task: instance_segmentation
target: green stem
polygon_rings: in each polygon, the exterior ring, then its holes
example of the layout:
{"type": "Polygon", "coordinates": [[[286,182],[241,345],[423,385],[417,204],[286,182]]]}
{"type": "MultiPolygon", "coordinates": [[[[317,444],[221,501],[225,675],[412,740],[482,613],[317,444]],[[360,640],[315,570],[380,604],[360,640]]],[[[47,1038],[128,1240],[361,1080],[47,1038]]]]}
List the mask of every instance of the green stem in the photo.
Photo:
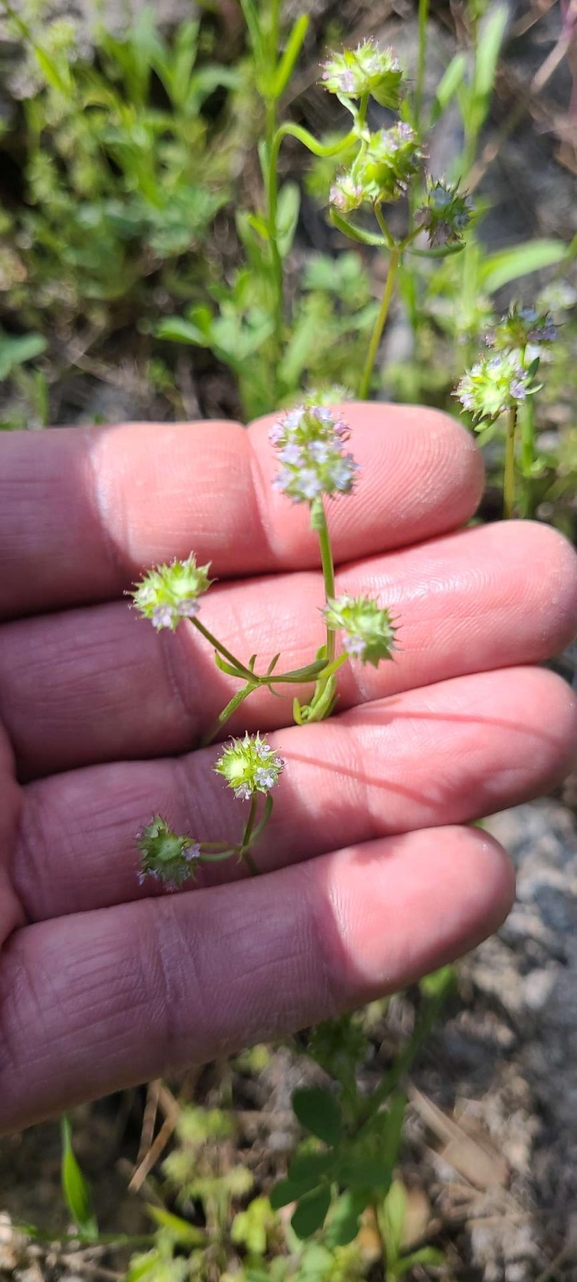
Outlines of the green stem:
{"type": "MultiPolygon", "coordinates": [[[[336,690],[335,672],[341,665],[341,657],[337,660],[335,656],[336,642],[335,632],[327,626],[324,659],[326,665],[318,677],[312,699],[308,706],[301,708],[298,699],[294,701],[293,707],[296,720],[300,723],[324,720],[329,715],[334,701],[336,690]]],[[[333,557],[323,498],[320,496],[311,503],[311,527],[317,531],[319,542],[326,600],[335,596],[335,578],[333,557]]]]}
{"type": "MultiPolygon", "coordinates": [[[[278,134],[276,118],[276,101],[270,98],[266,103],[266,151],[268,171],[266,183],[267,195],[267,204],[266,219],[271,251],[271,268],[273,292],[274,337],[274,355],[273,368],[275,378],[282,348],[283,322],[283,276],[282,261],[278,245],[278,168],[279,146],[275,144],[278,134]]],[[[275,402],[277,399],[277,389],[275,389],[275,402]]]]}
{"type": "Polygon", "coordinates": [[[243,664],[220,642],[213,635],[201,622],[198,618],[192,618],[190,621],[194,626],[209,642],[214,648],[218,652],[234,667],[238,670],[239,677],[244,677],[248,682],[254,680],[254,674],[243,664]]]}
{"type": "Polygon", "coordinates": [[[311,153],[320,158],[329,158],[337,155],[358,139],[358,135],[355,129],[352,130],[335,144],[324,145],[317,141],[314,136],[306,129],[290,122],[284,122],[276,131],[272,145],[271,154],[271,161],[276,169],[280,147],[284,138],[291,136],[301,142],[311,153]]]}
{"type": "Polygon", "coordinates": [[[427,27],[429,8],[429,0],[419,0],[418,11],[418,54],[414,101],[414,127],[420,134],[420,122],[423,98],[426,53],[427,37],[427,27]]]}
{"type": "Polygon", "coordinates": [[[362,1102],[357,1118],[358,1125],[357,1140],[369,1126],[373,1118],[387,1098],[393,1092],[412,1065],[421,1048],[427,1040],[447,998],[452,982],[452,976],[448,973],[439,992],[428,1000],[425,1010],[418,1021],[406,1046],[370,1097],[362,1102]]]}
{"type": "Polygon", "coordinates": [[[396,281],[401,251],[395,244],[391,251],[388,274],[381,304],[370,341],[364,368],[358,391],[358,399],[366,400],[369,393],[374,366],[380,342],[389,311],[391,301],[396,281]]]}
{"type": "MultiPolygon", "coordinates": [[[[334,598],[335,594],[335,578],[333,556],[323,500],[322,496],[313,501],[311,505],[311,527],[317,531],[319,542],[325,591],[325,599],[334,598]]],[[[326,634],[326,659],[329,664],[335,659],[335,633],[327,627],[326,634]]]]}
{"type": "Polygon", "coordinates": [[[256,792],[252,794],[249,816],[245,828],[239,852],[240,859],[244,862],[252,876],[257,875],[258,871],[253,858],[250,852],[250,844],[257,813],[258,801],[258,795],[256,792]]]}
{"type": "Polygon", "coordinates": [[[515,454],[517,415],[517,408],[514,404],[509,410],[508,416],[505,461],[503,498],[503,514],[506,519],[510,519],[514,515],[515,501],[515,454]]]}
{"type": "Polygon", "coordinates": [[[521,469],[523,480],[523,502],[522,515],[527,518],[532,516],[533,497],[532,492],[532,471],[535,457],[534,444],[534,429],[533,398],[529,397],[523,405],[521,416],[521,469]]]}
{"type": "Polygon", "coordinates": [[[379,1244],[382,1260],[383,1277],[388,1280],[389,1274],[387,1266],[388,1260],[386,1243],[380,1219],[380,1209],[378,1200],[376,1198],[371,1202],[371,1206],[375,1223],[375,1228],[379,1244]]]}

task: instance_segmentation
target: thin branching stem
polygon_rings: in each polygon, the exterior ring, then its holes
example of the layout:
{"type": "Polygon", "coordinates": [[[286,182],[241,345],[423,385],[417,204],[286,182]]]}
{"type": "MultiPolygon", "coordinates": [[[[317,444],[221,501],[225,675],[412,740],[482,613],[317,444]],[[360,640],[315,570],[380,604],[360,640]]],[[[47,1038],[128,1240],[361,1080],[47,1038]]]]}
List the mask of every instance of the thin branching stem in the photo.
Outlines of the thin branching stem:
{"type": "Polygon", "coordinates": [[[380,343],[389,312],[391,302],[396,282],[401,253],[399,247],[395,245],[391,250],[388,274],[379,312],[376,319],[371,338],[363,371],[358,390],[358,396],[360,400],[366,400],[369,394],[374,367],[380,343]]]}

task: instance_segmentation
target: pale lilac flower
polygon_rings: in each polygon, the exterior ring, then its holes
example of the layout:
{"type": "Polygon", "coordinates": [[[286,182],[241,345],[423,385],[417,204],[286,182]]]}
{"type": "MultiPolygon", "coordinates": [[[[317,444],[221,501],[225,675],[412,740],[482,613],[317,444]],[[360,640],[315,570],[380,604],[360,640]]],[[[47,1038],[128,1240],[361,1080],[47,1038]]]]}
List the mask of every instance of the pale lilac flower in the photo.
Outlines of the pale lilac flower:
{"type": "Polygon", "coordinates": [[[151,618],[153,625],[156,629],[161,629],[166,627],[170,628],[172,626],[176,613],[175,609],[171,606],[167,605],[159,605],[154,608],[151,618]]]}
{"type": "Polygon", "coordinates": [[[177,610],[178,615],[188,618],[194,618],[198,613],[200,608],[199,601],[192,599],[185,599],[178,603],[177,610]]]}
{"type": "Polygon", "coordinates": [[[283,463],[298,465],[302,460],[302,450],[295,442],[289,442],[281,451],[279,457],[283,463]]]}
{"type": "Polygon", "coordinates": [[[274,785],[276,781],[276,775],[273,770],[262,767],[258,767],[255,772],[255,779],[258,786],[263,789],[270,790],[274,785]]]}
{"type": "Polygon", "coordinates": [[[365,646],[365,642],[362,637],[355,635],[345,636],[343,646],[346,651],[351,657],[360,658],[364,654],[365,646]]]}
{"type": "Polygon", "coordinates": [[[329,457],[331,452],[331,446],[329,442],[321,441],[312,441],[309,447],[309,455],[316,463],[325,463],[329,457]]]}
{"type": "Polygon", "coordinates": [[[343,454],[342,445],[349,435],[349,427],[330,406],[309,404],[290,412],[274,426],[271,436],[276,445],[282,466],[273,479],[273,488],[286,494],[295,502],[312,502],[323,494],[350,493],[357,467],[351,454],[343,454]]]}

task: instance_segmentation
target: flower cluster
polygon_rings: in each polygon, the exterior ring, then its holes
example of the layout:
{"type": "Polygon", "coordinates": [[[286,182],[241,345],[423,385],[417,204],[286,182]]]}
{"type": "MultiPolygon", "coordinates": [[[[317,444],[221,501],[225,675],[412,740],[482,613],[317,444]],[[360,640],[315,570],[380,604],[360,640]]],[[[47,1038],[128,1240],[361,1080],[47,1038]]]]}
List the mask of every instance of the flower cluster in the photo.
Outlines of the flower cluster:
{"type": "Polygon", "coordinates": [[[467,194],[459,192],[457,185],[451,187],[440,181],[433,181],[428,188],[426,203],[417,211],[416,221],[428,234],[430,247],[439,247],[458,244],[469,223],[474,207],[473,203],[467,194]]]}
{"type": "Polygon", "coordinates": [[[147,876],[163,882],[168,889],[178,889],[187,881],[194,877],[194,861],[201,856],[201,846],[185,836],[179,836],[171,830],[165,820],[160,816],[156,815],[140,834],[137,840],[137,846],[140,852],[140,863],[139,880],[141,884],[147,876]]]}
{"type": "Polygon", "coordinates": [[[208,577],[209,565],[197,566],[195,557],[192,553],[185,561],[175,559],[171,564],[161,565],[147,572],[132,593],[134,607],[158,629],[167,628],[174,630],[183,619],[195,617],[199,610],[198,597],[207,590],[211,582],[208,577]]]}
{"type": "Polygon", "coordinates": [[[366,147],[362,149],[350,169],[337,177],[330,191],[330,203],[342,213],[350,212],[365,203],[375,205],[384,202],[392,202],[406,194],[410,181],[419,171],[423,159],[416,131],[406,122],[397,122],[392,128],[381,130],[369,136],[366,147]]]}
{"type": "Polygon", "coordinates": [[[531,372],[523,368],[516,352],[504,352],[498,355],[483,358],[467,371],[457,386],[455,393],[464,408],[471,413],[477,421],[492,421],[536,391],[531,372]]]}
{"type": "Polygon", "coordinates": [[[364,596],[354,597],[344,594],[337,598],[328,600],[323,612],[324,618],[328,627],[334,630],[343,630],[346,634],[344,641],[344,649],[351,658],[359,659],[363,664],[369,663],[376,667],[382,659],[391,659],[395,643],[396,628],[388,610],[380,607],[374,599],[364,596]]]}
{"type": "Polygon", "coordinates": [[[397,109],[401,102],[403,74],[398,61],[391,48],[380,49],[371,39],[366,39],[354,49],[345,50],[341,53],[333,53],[321,69],[323,85],[330,92],[338,95],[357,99],[369,94],[384,107],[397,109]]]}
{"type": "Polygon", "coordinates": [[[349,438],[350,430],[334,409],[327,406],[303,404],[288,412],[285,417],[274,424],[269,433],[269,439],[278,452],[281,469],[273,480],[273,487],[286,494],[295,502],[311,502],[324,494],[351,493],[358,466],[350,453],[343,453],[342,445],[349,438]]]}
{"type": "Polygon", "coordinates": [[[524,307],[514,304],[509,311],[486,336],[486,345],[497,351],[523,351],[528,346],[533,347],[553,343],[557,336],[557,329],[549,313],[530,307],[524,307]]]}
{"type": "Polygon", "coordinates": [[[233,789],[235,797],[244,800],[249,800],[258,792],[266,794],[275,786],[285,765],[284,761],[259,733],[252,735],[246,732],[243,739],[233,739],[226,746],[214,766],[215,771],[226,779],[227,786],[233,789]]]}

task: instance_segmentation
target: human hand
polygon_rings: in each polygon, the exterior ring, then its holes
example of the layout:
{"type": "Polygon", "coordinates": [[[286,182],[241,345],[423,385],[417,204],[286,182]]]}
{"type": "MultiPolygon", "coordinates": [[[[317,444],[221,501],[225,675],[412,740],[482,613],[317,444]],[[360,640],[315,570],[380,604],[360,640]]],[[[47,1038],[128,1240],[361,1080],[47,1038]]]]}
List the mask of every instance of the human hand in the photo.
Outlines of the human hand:
{"type": "Polygon", "coordinates": [[[474,513],[482,488],[482,463],[470,436],[451,419],[427,409],[347,405],[360,477],[355,494],[328,507],[340,590],[371,591],[399,620],[397,659],[374,670],[352,663],[340,673],[338,714],[329,722],[293,728],[289,702],[257,690],[227,729],[266,729],[287,762],[271,822],[254,855],[264,876],[249,880],[234,862],[202,868],[195,888],[173,896],[137,884],[135,834],[156,813],[200,840],[238,840],[240,807],[212,770],[217,748],[193,749],[237,687],[215,667],[209,646],[189,624],[159,634],[129,610],[123,593],[147,566],[195,551],[219,579],[201,604],[204,623],[241,658],[258,651],[258,670],[280,649],[284,669],[309,663],[323,637],[317,545],[304,511],[270,489],[274,461],[264,419],[247,431],[233,424],[148,425],[5,434],[0,440],[0,709],[0,851],[2,855],[0,1125],[11,1130],[60,1108],[301,1027],[399,988],[472,947],[500,923],[512,902],[513,876],[506,856],[486,833],[463,824],[552,788],[569,769],[577,738],[575,700],[561,679],[532,666],[566,645],[577,627],[577,561],[568,544],[547,526],[518,522],[459,529],[474,513]]]}

